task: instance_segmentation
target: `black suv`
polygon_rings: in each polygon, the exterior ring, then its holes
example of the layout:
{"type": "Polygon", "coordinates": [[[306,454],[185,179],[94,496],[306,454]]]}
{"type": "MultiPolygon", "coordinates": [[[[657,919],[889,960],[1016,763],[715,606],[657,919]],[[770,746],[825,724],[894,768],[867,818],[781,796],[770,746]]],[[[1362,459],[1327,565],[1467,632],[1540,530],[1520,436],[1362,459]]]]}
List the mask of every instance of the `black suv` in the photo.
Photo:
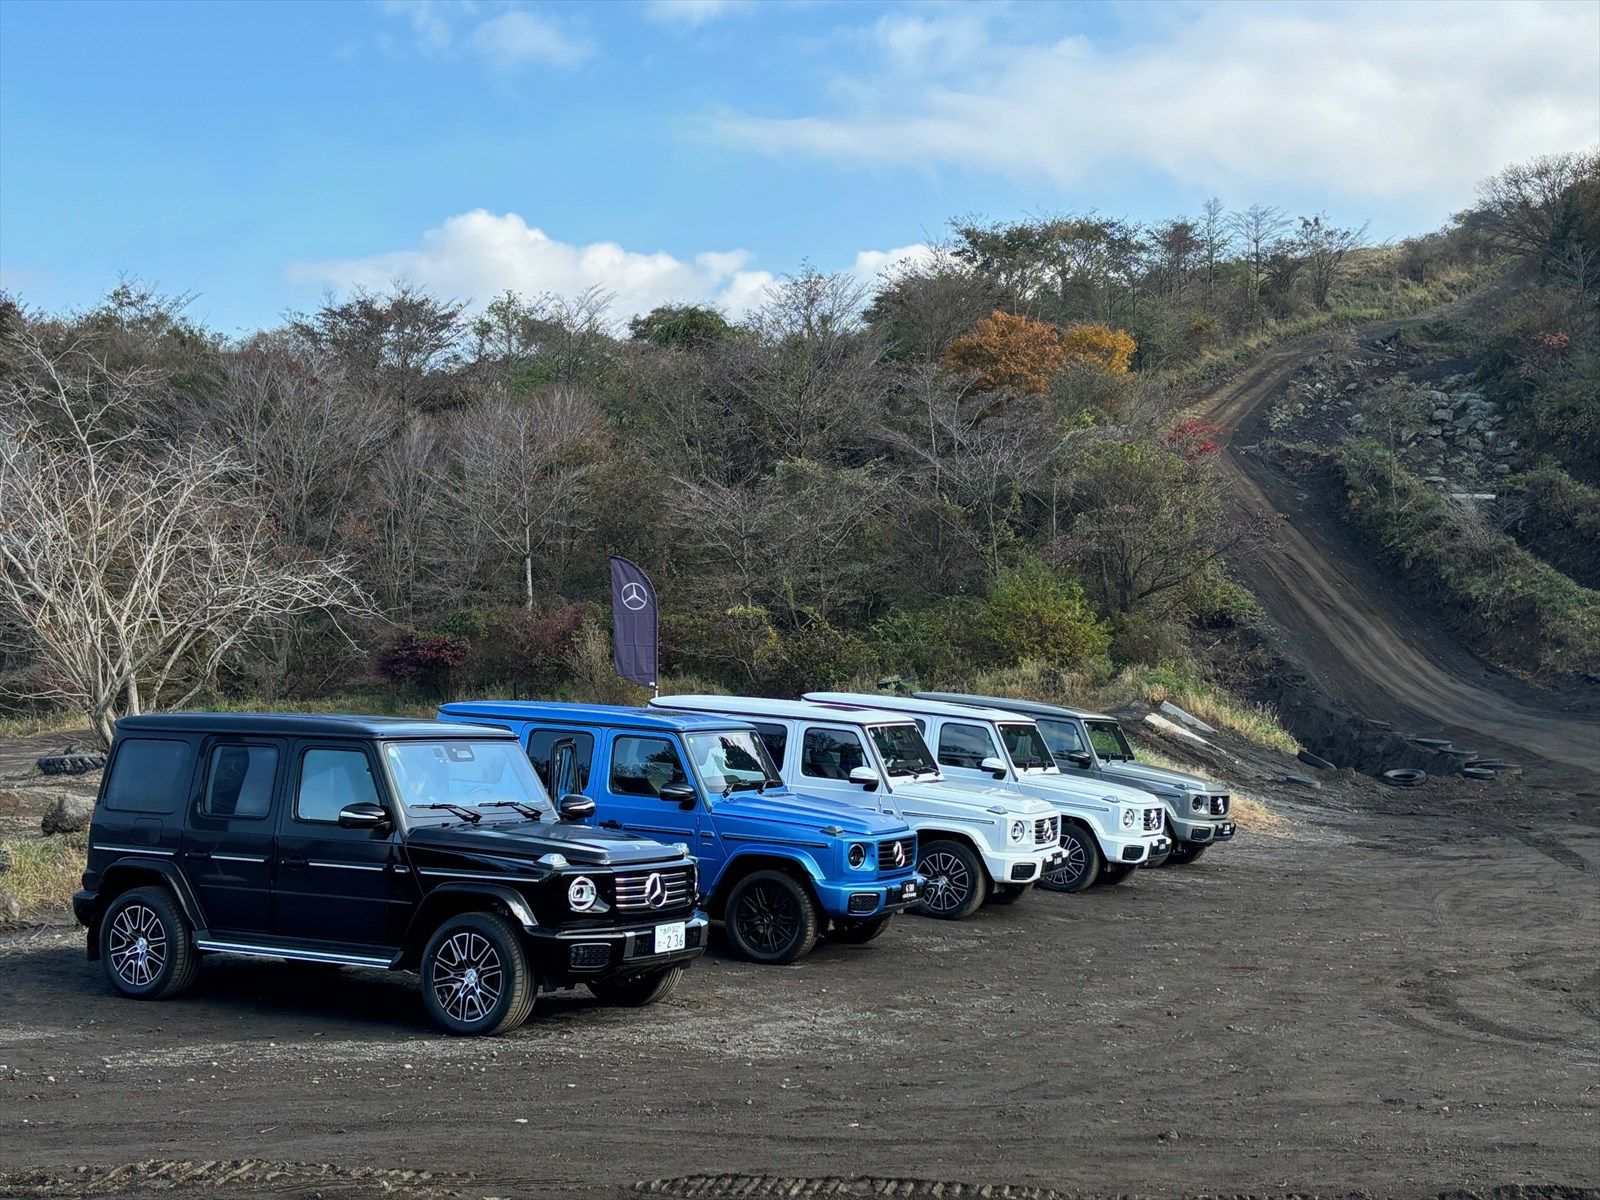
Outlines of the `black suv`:
{"type": "Polygon", "coordinates": [[[214,952],[417,971],[429,1015],[452,1034],[509,1032],[529,1017],[537,990],[585,985],[600,999],[633,1006],[669,995],[688,963],[704,952],[707,921],[697,909],[697,872],[686,847],[581,825],[594,811],[588,798],[569,795],[554,808],[512,733],[484,727],[380,718],[250,714],[174,714],[119,721],[91,826],[88,867],[73,907],[111,984],[126,996],[162,999],[191,985],[201,956],[214,952]]]}

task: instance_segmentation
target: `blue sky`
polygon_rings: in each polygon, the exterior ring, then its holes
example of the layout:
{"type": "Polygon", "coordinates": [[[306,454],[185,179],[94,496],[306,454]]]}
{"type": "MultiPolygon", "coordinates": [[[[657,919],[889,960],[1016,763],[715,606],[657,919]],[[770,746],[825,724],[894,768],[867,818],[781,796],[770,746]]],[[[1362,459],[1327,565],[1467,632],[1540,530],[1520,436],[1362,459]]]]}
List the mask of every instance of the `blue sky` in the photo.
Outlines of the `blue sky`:
{"type": "Polygon", "coordinates": [[[477,302],[504,288],[569,293],[593,285],[617,294],[617,315],[677,297],[748,309],[767,281],[802,264],[870,273],[917,247],[959,213],[1001,218],[1083,208],[1148,220],[1195,211],[1207,196],[1328,213],[1387,238],[1429,228],[1470,199],[1472,182],[1511,159],[1600,142],[1600,2],[1396,5],[747,3],[691,0],[675,3],[41,3],[0,3],[0,283],[30,306],[86,306],[125,273],[196,297],[191,312],[228,333],[271,322],[323,294],[403,276],[477,302]]]}

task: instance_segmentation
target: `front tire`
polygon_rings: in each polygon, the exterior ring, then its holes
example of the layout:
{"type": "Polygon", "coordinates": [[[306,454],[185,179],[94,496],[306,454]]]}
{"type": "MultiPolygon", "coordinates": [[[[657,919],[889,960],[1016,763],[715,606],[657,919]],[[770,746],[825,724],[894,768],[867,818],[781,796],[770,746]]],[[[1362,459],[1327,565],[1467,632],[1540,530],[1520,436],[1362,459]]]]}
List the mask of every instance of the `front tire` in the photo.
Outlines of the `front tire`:
{"type": "Polygon", "coordinates": [[[1184,843],[1175,843],[1171,855],[1170,861],[1175,865],[1186,865],[1191,864],[1200,858],[1205,852],[1209,848],[1207,844],[1184,843]]]}
{"type": "Polygon", "coordinates": [[[464,1036],[490,1036],[507,1033],[524,1024],[533,1010],[536,992],[535,981],[519,934],[506,919],[493,912],[473,912],[447,919],[430,937],[422,957],[420,984],[425,1007],[433,1020],[449,1034],[464,1036]]]}
{"type": "Polygon", "coordinates": [[[1031,884],[1007,884],[996,884],[989,895],[989,903],[1000,905],[1010,905],[1014,904],[1026,895],[1031,888],[1031,884]]]}
{"type": "Polygon", "coordinates": [[[877,939],[888,927],[894,914],[889,913],[866,919],[852,921],[848,920],[836,921],[826,935],[830,941],[848,945],[864,945],[877,939]]]}
{"type": "Polygon", "coordinates": [[[1050,891],[1069,893],[1082,892],[1094,884],[1102,869],[1103,858],[1093,834],[1079,827],[1063,824],[1061,835],[1061,848],[1065,857],[1061,865],[1044,873],[1037,886],[1050,891]]]}
{"type": "Polygon", "coordinates": [[[99,925],[99,951],[108,981],[123,995],[135,999],[165,999],[178,995],[193,984],[198,968],[199,957],[192,945],[189,928],[171,892],[163,887],[140,887],[113,898],[99,925]]]}
{"type": "Polygon", "coordinates": [[[587,987],[596,998],[606,1003],[623,1007],[642,1007],[662,1001],[672,995],[686,970],[686,966],[678,965],[644,973],[587,983],[587,987]]]}
{"type": "Polygon", "coordinates": [[[1118,863],[1105,865],[1096,882],[1097,886],[1107,887],[1120,885],[1132,877],[1139,864],[1118,863]]]}
{"type": "Polygon", "coordinates": [[[736,952],[748,960],[767,965],[783,965],[801,958],[813,949],[819,936],[820,921],[816,907],[805,887],[788,874],[777,870],[755,871],[737,882],[729,894],[724,911],[724,929],[736,952]]]}
{"type": "Polygon", "coordinates": [[[936,840],[923,845],[917,870],[928,879],[917,909],[924,915],[944,920],[959,920],[971,916],[985,901],[990,887],[987,872],[977,854],[966,843],[950,840],[936,840]]]}

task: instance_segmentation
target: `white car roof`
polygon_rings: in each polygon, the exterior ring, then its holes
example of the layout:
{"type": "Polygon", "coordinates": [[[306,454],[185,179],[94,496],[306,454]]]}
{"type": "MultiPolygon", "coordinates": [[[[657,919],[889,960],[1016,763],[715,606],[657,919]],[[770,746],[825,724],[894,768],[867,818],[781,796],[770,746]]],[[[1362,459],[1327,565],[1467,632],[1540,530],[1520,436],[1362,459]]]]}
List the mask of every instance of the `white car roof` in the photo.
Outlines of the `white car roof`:
{"type": "Polygon", "coordinates": [[[717,695],[670,695],[652,699],[649,704],[655,708],[706,712],[752,718],[764,716],[779,719],[826,721],[851,725],[907,724],[911,722],[910,714],[860,704],[717,695]]]}
{"type": "Polygon", "coordinates": [[[839,704],[861,704],[872,703],[880,709],[889,709],[901,714],[985,720],[1012,723],[1031,723],[1033,718],[1019,711],[898,696],[875,696],[851,693],[813,692],[804,694],[806,700],[820,703],[839,704]]]}

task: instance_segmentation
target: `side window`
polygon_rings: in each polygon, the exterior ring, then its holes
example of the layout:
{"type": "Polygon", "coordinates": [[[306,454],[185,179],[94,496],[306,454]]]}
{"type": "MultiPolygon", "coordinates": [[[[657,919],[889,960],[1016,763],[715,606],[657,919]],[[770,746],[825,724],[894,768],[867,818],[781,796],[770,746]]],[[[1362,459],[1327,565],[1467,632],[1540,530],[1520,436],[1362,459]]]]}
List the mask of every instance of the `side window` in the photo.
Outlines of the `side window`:
{"type": "Polygon", "coordinates": [[[995,755],[995,750],[988,732],[984,727],[969,724],[947,723],[942,726],[939,737],[938,760],[943,766],[977,769],[984,759],[995,755]]]}
{"type": "Polygon", "coordinates": [[[1084,744],[1075,722],[1041,719],[1036,723],[1044,736],[1053,755],[1059,758],[1069,754],[1075,754],[1084,752],[1084,744]]]}
{"type": "Polygon", "coordinates": [[[618,795],[658,797],[665,786],[688,783],[676,745],[668,739],[627,736],[615,738],[612,751],[609,790],[618,795]]]}
{"type": "Polygon", "coordinates": [[[307,822],[336,823],[340,809],[355,803],[380,803],[367,755],[361,751],[345,749],[308,749],[301,757],[300,775],[295,803],[295,818],[307,822]]]}
{"type": "Polygon", "coordinates": [[[169,739],[129,738],[119,743],[107,785],[103,803],[108,810],[168,815],[175,814],[188,803],[194,749],[189,742],[169,739]]]}
{"type": "Polygon", "coordinates": [[[754,727],[774,764],[781,772],[783,764],[788,735],[787,726],[756,722],[754,727]]]}
{"type": "Polygon", "coordinates": [[[546,789],[553,795],[553,782],[549,777],[551,749],[558,740],[569,739],[573,742],[576,754],[574,786],[580,791],[587,787],[593,754],[594,740],[591,734],[581,731],[545,728],[533,730],[529,735],[527,753],[532,765],[546,789]]]}
{"type": "Polygon", "coordinates": [[[856,732],[816,727],[808,727],[805,731],[802,744],[801,774],[815,778],[847,780],[851,770],[867,764],[862,742],[856,732]]]}
{"type": "Polygon", "coordinates": [[[206,788],[200,810],[208,816],[231,818],[262,818],[269,815],[278,762],[278,751],[275,747],[255,745],[220,745],[214,748],[210,757],[206,788]]]}

